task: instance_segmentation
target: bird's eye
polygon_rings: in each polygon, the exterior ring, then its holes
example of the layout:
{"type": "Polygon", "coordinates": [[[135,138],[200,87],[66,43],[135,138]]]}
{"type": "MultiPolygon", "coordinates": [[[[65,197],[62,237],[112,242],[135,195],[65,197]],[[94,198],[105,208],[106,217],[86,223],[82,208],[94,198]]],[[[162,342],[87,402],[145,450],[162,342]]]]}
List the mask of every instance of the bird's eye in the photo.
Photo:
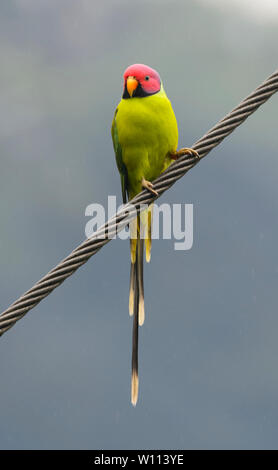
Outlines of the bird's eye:
{"type": "Polygon", "coordinates": [[[151,78],[148,76],[146,76],[145,79],[147,81],[151,78]]]}

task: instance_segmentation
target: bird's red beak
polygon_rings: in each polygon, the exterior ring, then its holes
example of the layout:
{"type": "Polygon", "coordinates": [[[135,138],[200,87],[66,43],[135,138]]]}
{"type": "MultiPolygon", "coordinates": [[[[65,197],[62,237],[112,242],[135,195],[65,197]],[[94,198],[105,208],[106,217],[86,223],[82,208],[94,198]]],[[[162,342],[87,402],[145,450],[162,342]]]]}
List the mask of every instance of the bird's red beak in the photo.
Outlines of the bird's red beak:
{"type": "Polygon", "coordinates": [[[138,86],[138,82],[136,78],[132,76],[128,76],[126,84],[128,93],[129,93],[130,97],[132,97],[134,92],[138,86]]]}

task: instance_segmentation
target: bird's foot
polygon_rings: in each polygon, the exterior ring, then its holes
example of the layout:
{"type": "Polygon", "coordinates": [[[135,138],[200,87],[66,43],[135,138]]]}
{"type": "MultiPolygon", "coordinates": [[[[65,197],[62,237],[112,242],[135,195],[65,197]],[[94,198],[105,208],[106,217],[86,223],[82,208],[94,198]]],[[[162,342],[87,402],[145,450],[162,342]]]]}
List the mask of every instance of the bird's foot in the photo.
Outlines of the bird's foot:
{"type": "Polygon", "coordinates": [[[191,148],[183,148],[175,152],[170,155],[170,158],[174,160],[178,160],[181,157],[186,155],[190,157],[195,156],[199,161],[200,157],[197,151],[191,148]]]}
{"type": "Polygon", "coordinates": [[[158,196],[158,192],[153,188],[153,184],[152,183],[148,181],[143,178],[141,184],[142,184],[142,188],[146,189],[152,193],[153,194],[157,196],[158,196]]]}

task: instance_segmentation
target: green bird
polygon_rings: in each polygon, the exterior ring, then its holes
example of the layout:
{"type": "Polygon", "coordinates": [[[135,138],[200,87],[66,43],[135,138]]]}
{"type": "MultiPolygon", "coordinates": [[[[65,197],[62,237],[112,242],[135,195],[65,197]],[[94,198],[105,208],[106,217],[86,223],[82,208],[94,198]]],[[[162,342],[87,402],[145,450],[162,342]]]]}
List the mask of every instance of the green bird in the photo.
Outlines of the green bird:
{"type": "MultiPolygon", "coordinates": [[[[197,154],[194,150],[186,148],[177,152],[178,138],[178,128],[176,118],[171,104],[165,92],[159,75],[154,69],[142,64],[135,64],[128,67],[124,73],[124,86],[122,98],[115,112],[111,131],[117,166],[120,173],[123,201],[125,203],[136,195],[144,188],[157,195],[151,182],[157,177],[170,165],[172,161],[185,154],[197,154]]],[[[134,316],[133,325],[132,357],[131,402],[135,406],[138,399],[138,325],[143,325],[145,316],[144,305],[143,265],[143,252],[145,239],[146,262],[150,262],[151,246],[151,230],[152,206],[130,223],[130,232],[131,266],[129,300],[129,313],[134,316]]]]}

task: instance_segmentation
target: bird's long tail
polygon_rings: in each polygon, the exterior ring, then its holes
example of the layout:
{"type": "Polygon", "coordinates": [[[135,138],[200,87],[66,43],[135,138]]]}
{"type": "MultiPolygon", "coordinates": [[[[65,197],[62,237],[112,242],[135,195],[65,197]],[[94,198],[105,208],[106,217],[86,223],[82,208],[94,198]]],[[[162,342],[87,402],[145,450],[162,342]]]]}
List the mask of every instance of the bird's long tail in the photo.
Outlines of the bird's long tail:
{"type": "Polygon", "coordinates": [[[152,207],[150,207],[139,216],[138,215],[137,220],[131,222],[130,227],[131,241],[130,239],[131,259],[130,284],[129,303],[129,312],[131,316],[133,315],[132,355],[131,397],[131,401],[134,406],[136,405],[138,398],[139,381],[138,376],[138,326],[142,326],[145,318],[144,299],[143,266],[144,239],[145,239],[146,257],[147,262],[150,262],[151,246],[151,229],[152,207]]]}

